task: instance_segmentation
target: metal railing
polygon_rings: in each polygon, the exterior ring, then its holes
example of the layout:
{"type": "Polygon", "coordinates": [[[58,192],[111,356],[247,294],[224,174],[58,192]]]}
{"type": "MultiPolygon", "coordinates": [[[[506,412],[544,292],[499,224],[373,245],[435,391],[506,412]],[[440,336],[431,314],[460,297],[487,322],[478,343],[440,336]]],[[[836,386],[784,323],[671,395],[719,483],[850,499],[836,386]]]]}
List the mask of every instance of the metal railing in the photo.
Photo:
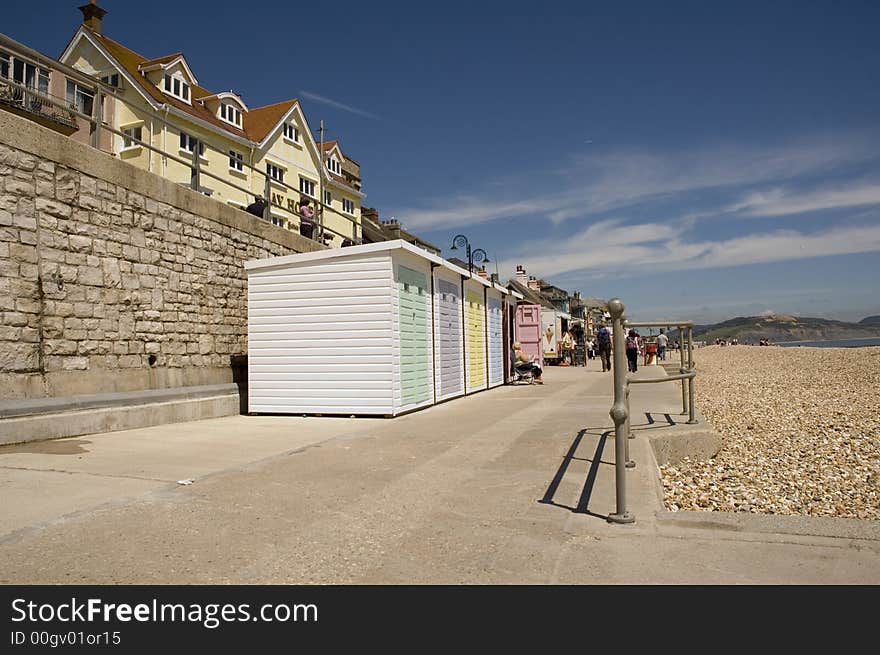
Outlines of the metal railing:
{"type": "Polygon", "coordinates": [[[697,423],[694,407],[694,381],[696,374],[693,357],[693,321],[639,322],[628,322],[625,317],[625,306],[619,298],[614,298],[607,303],[612,322],[614,396],[613,404],[609,413],[615,425],[615,459],[616,511],[608,516],[608,521],[616,523],[633,523],[636,517],[627,509],[626,496],[626,469],[635,467],[635,462],[630,458],[629,439],[634,438],[631,430],[630,385],[682,381],[682,415],[689,414],[688,425],[697,423]],[[678,374],[657,378],[638,379],[629,376],[625,349],[626,329],[637,327],[667,327],[675,325],[679,331],[680,370],[678,374]],[[686,368],[684,351],[685,345],[685,333],[688,353],[686,368]]]}
{"type": "MultiPolygon", "coordinates": [[[[68,117],[79,117],[89,122],[91,136],[90,145],[99,150],[101,130],[105,130],[122,138],[124,143],[138,145],[158,154],[162,157],[188,167],[191,172],[189,187],[200,193],[204,193],[201,183],[203,175],[249,196],[263,195],[266,202],[262,218],[271,221],[271,202],[273,185],[287,189],[298,197],[303,196],[314,202],[318,210],[315,217],[316,223],[312,239],[322,243],[325,232],[341,237],[342,243],[359,244],[364,241],[359,231],[360,223],[357,218],[346,214],[324,203],[322,199],[308,196],[298,189],[269,175],[269,173],[241,160],[236,160],[236,166],[249,169],[264,178],[261,192],[255,192],[205,168],[201,160],[206,150],[219,154],[221,159],[229,159],[229,150],[222,150],[201,139],[194,139],[191,143],[193,147],[192,158],[186,159],[111,126],[103,120],[103,98],[108,96],[124,105],[135,108],[138,113],[143,113],[143,109],[125,100],[118,94],[107,94],[102,91],[97,81],[93,80],[98,88],[94,97],[92,114],[85,114],[78,110],[74,104],[45,94],[39,95],[41,103],[64,111],[68,117]],[[351,223],[352,229],[348,235],[325,225],[326,214],[333,214],[351,223]]],[[[33,94],[35,90],[9,79],[2,79],[3,84],[8,86],[10,96],[18,94],[33,94]]],[[[165,118],[158,112],[153,112],[149,118],[178,131],[180,127],[165,118]]],[[[290,211],[299,221],[303,220],[297,213],[290,211]]]]}
{"type": "Polygon", "coordinates": [[[0,77],[0,104],[27,112],[53,121],[73,130],[77,128],[75,116],[69,109],[51,101],[55,96],[32,87],[22,85],[8,78],[0,77]]]}

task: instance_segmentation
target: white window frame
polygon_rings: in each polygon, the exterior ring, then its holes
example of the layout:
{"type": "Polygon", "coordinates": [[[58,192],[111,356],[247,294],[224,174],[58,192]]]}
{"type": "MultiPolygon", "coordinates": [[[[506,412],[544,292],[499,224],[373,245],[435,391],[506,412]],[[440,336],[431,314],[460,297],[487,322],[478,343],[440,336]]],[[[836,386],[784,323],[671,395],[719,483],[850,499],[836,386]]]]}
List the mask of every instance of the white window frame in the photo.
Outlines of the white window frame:
{"type": "Polygon", "coordinates": [[[242,111],[230,103],[220,102],[219,115],[220,119],[239,128],[242,127],[242,111]]]}
{"type": "Polygon", "coordinates": [[[352,201],[346,198],[342,198],[342,211],[347,214],[354,216],[355,214],[355,205],[354,201],[352,201]]]}
{"type": "Polygon", "coordinates": [[[99,79],[106,84],[112,87],[116,88],[120,88],[120,76],[118,72],[112,72],[101,76],[99,79]]]}
{"type": "Polygon", "coordinates": [[[231,172],[239,173],[243,173],[243,154],[230,148],[229,153],[229,167],[231,172]]]}
{"type": "Polygon", "coordinates": [[[272,182],[283,184],[287,169],[280,165],[267,161],[266,164],[266,172],[272,182]]]}
{"type": "Polygon", "coordinates": [[[329,171],[336,174],[341,176],[341,165],[339,161],[334,157],[330,157],[328,160],[328,167],[329,171]]]}
{"type": "Polygon", "coordinates": [[[139,122],[139,123],[121,126],[120,130],[125,136],[122,137],[123,141],[123,146],[120,152],[125,152],[139,150],[142,146],[138,143],[128,140],[128,137],[132,137],[137,139],[143,141],[143,122],[139,122]]]}
{"type": "Polygon", "coordinates": [[[316,182],[300,175],[299,177],[300,181],[299,187],[300,193],[301,193],[311,198],[316,199],[315,190],[316,182]]]}
{"type": "Polygon", "coordinates": [[[95,94],[92,89],[85,87],[74,80],[68,78],[66,85],[66,98],[68,103],[81,113],[88,115],[92,115],[94,110],[95,94]],[[89,98],[89,110],[85,111],[85,98],[89,98]]]}
{"type": "Polygon", "coordinates": [[[180,145],[179,152],[191,155],[194,153],[193,142],[196,141],[199,143],[199,156],[203,161],[207,161],[205,154],[205,145],[203,141],[192,135],[183,131],[180,131],[180,145]]]}
{"type": "Polygon", "coordinates": [[[165,73],[161,87],[163,92],[184,102],[191,105],[191,92],[190,85],[179,76],[165,73]],[[175,92],[175,87],[180,90],[175,92]]]}
{"type": "Polygon", "coordinates": [[[288,141],[295,144],[301,144],[299,129],[295,124],[289,122],[285,122],[282,127],[283,138],[288,141]],[[291,137],[288,133],[292,133],[291,137]]]}
{"type": "Polygon", "coordinates": [[[324,192],[324,205],[327,207],[332,207],[332,195],[330,191],[326,190],[324,192]]]}

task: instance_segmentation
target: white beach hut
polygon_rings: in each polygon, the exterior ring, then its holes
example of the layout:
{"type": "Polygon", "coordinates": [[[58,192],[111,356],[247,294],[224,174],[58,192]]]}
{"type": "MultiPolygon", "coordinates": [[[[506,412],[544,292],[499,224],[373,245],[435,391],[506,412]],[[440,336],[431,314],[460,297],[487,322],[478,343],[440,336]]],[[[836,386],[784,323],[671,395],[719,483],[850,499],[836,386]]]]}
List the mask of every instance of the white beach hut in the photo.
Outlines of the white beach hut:
{"type": "Polygon", "coordinates": [[[458,272],[449,268],[435,264],[433,273],[434,313],[434,344],[436,400],[440,401],[463,395],[465,380],[464,353],[464,326],[462,296],[462,280],[466,272],[460,268],[458,272]]]}
{"type": "Polygon", "coordinates": [[[488,388],[498,386],[504,383],[504,353],[506,349],[503,343],[503,298],[508,292],[502,285],[494,284],[486,290],[488,374],[488,388]]]}
{"type": "MultiPolygon", "coordinates": [[[[444,382],[442,362],[453,360],[462,326],[456,319],[438,323],[437,282],[444,281],[459,289],[467,271],[401,240],[245,262],[248,278],[248,409],[253,413],[395,415],[435,403],[438,390],[444,398],[456,395],[456,373],[452,365],[444,382]],[[439,383],[434,352],[440,359],[439,383]]],[[[456,301],[447,297],[453,311],[456,301]]]]}

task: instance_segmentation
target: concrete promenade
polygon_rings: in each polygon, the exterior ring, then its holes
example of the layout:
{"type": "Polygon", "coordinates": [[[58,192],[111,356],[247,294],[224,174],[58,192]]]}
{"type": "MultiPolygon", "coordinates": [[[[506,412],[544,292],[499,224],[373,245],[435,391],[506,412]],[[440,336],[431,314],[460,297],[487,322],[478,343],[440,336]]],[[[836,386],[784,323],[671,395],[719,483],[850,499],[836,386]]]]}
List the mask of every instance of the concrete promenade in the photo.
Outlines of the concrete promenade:
{"type": "MultiPolygon", "coordinates": [[[[629,441],[636,467],[627,471],[629,508],[637,522],[627,525],[609,524],[605,517],[615,511],[614,436],[609,415],[612,379],[593,362],[586,368],[549,368],[544,386],[506,386],[391,420],[273,416],[238,416],[0,448],[0,584],[328,584],[880,584],[880,524],[872,521],[664,511],[657,472],[647,436],[680,432],[680,386],[673,384],[635,385],[631,395],[636,438],[629,441]]],[[[650,366],[638,375],[664,375],[662,369],[650,366]]]]}

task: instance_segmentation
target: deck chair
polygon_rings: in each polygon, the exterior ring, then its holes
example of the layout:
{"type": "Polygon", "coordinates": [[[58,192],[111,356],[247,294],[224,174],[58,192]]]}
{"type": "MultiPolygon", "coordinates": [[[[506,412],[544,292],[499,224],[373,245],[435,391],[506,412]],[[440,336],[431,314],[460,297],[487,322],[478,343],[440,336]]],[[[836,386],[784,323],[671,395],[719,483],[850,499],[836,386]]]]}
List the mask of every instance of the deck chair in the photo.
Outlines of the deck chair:
{"type": "Polygon", "coordinates": [[[512,384],[533,384],[534,378],[531,364],[522,362],[517,362],[515,352],[511,350],[511,360],[512,384]]]}

